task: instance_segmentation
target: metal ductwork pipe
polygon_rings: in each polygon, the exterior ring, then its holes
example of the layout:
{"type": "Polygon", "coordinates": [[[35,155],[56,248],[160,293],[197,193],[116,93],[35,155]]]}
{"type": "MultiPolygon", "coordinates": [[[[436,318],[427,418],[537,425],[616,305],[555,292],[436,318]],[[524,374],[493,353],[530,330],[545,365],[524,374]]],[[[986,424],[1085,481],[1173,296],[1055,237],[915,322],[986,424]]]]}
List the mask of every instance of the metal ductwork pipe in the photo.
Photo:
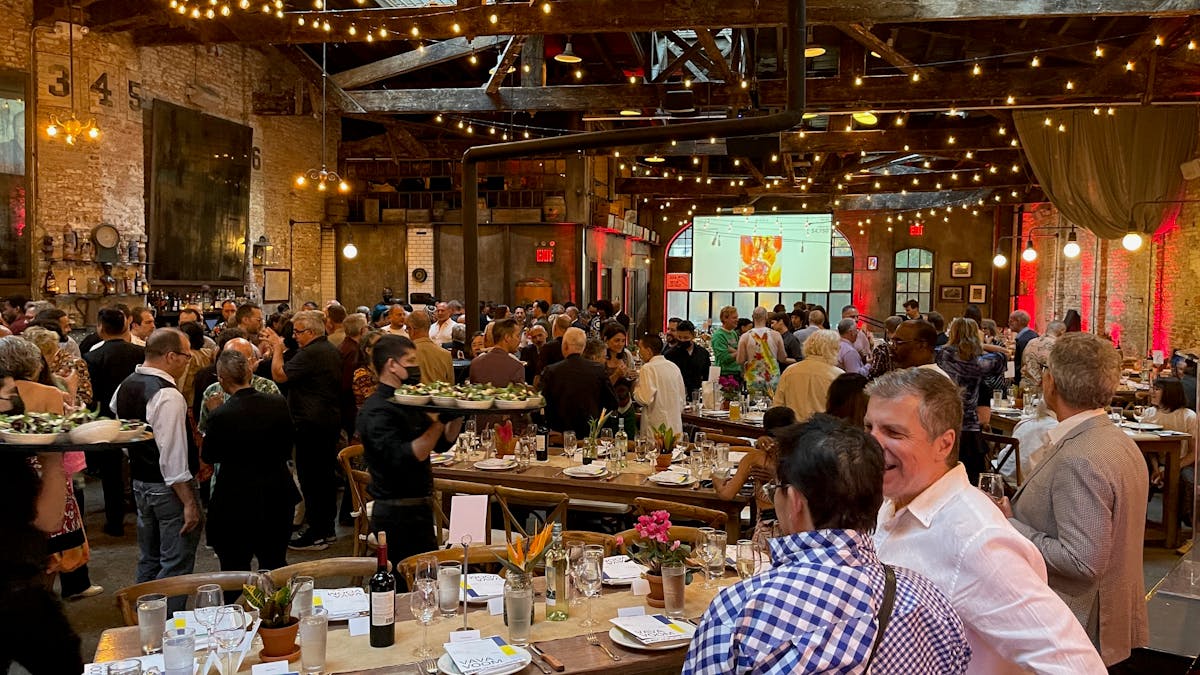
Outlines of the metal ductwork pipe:
{"type": "MultiPolygon", "coordinates": [[[[543,139],[527,140],[473,147],[463,154],[463,186],[462,199],[464,278],[465,286],[464,307],[468,326],[478,325],[479,315],[478,200],[478,163],[482,161],[546,155],[572,153],[576,151],[656,143],[672,140],[695,140],[713,137],[724,138],[776,133],[788,130],[801,123],[806,99],[805,67],[806,29],[806,0],[787,0],[787,106],[782,112],[760,117],[691,123],[669,126],[594,132],[543,139]]],[[[587,301],[580,297],[581,305],[587,301]]]]}

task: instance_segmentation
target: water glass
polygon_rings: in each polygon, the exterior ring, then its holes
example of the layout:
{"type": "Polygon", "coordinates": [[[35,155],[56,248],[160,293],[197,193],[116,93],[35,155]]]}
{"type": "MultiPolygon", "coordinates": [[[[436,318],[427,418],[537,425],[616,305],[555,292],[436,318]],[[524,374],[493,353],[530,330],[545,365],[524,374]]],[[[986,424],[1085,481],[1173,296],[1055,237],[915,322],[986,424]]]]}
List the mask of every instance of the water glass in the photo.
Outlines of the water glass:
{"type": "Polygon", "coordinates": [[[665,614],[670,617],[683,617],[685,613],[685,583],[686,567],[682,562],[664,563],[661,568],[663,584],[665,610],[665,614]]]}
{"type": "Polygon", "coordinates": [[[108,675],[142,675],[142,663],[136,659],[128,659],[113,663],[107,667],[107,671],[108,675]]]}
{"type": "Polygon", "coordinates": [[[530,642],[533,606],[533,590],[531,584],[527,582],[517,587],[510,587],[507,583],[504,592],[504,603],[509,636],[509,643],[518,646],[525,646],[530,642]]]}
{"type": "Polygon", "coordinates": [[[687,467],[692,480],[698,480],[702,479],[704,471],[706,467],[704,460],[700,452],[696,451],[689,456],[687,462],[687,467]]]}
{"type": "Polygon", "coordinates": [[[584,544],[580,541],[574,540],[567,545],[568,563],[568,575],[571,581],[572,591],[570,602],[570,607],[578,607],[582,602],[583,595],[578,577],[579,570],[581,569],[585,548],[584,544]]]}
{"type": "Polygon", "coordinates": [[[143,654],[151,654],[161,652],[163,632],[165,627],[167,615],[167,597],[162,594],[147,594],[138,597],[136,601],[140,639],[143,654]]]}
{"type": "Polygon", "coordinates": [[[456,616],[459,604],[462,566],[460,561],[444,561],[439,564],[438,573],[439,607],[443,618],[450,618],[456,616]]]}
{"type": "Polygon", "coordinates": [[[718,466],[722,468],[729,467],[730,463],[729,455],[730,453],[730,443],[717,443],[715,446],[715,451],[716,457],[715,461],[718,466]]]}
{"type": "Polygon", "coordinates": [[[301,664],[304,673],[315,675],[324,671],[325,667],[328,626],[328,614],[326,609],[318,607],[313,609],[311,613],[301,618],[298,634],[301,653],[301,664]]]}
{"type": "Polygon", "coordinates": [[[724,576],[726,560],[727,533],[722,530],[714,530],[701,546],[711,550],[711,557],[707,565],[706,575],[707,579],[706,588],[717,588],[712,580],[724,576]]]}
{"type": "Polygon", "coordinates": [[[759,567],[760,557],[759,551],[753,541],[744,539],[737,542],[737,550],[736,567],[740,578],[744,580],[754,575],[759,567]]]}
{"type": "Polygon", "coordinates": [[[292,581],[292,602],[291,615],[300,618],[312,611],[313,607],[313,591],[315,583],[313,577],[309,576],[295,576],[292,581]]]}
{"type": "Polygon", "coordinates": [[[981,473],[979,477],[978,487],[995,502],[999,503],[1005,497],[1005,483],[1002,475],[997,473],[981,473]]]}
{"type": "Polygon", "coordinates": [[[563,454],[569,459],[573,459],[576,450],[577,442],[575,431],[563,431],[563,454]]]}
{"type": "Polygon", "coordinates": [[[635,455],[637,462],[641,463],[646,461],[650,451],[651,443],[649,439],[638,437],[634,442],[635,455]]]}
{"type": "Polygon", "coordinates": [[[706,432],[702,431],[697,431],[694,435],[693,442],[698,446],[702,446],[707,440],[707,436],[706,432]]]}
{"type": "Polygon", "coordinates": [[[614,455],[610,455],[607,459],[606,465],[608,473],[613,476],[617,476],[621,474],[622,462],[620,458],[614,455]]]}
{"type": "Polygon", "coordinates": [[[172,628],[164,632],[162,636],[162,650],[166,675],[191,675],[193,670],[196,642],[196,632],[194,628],[172,628]]]}

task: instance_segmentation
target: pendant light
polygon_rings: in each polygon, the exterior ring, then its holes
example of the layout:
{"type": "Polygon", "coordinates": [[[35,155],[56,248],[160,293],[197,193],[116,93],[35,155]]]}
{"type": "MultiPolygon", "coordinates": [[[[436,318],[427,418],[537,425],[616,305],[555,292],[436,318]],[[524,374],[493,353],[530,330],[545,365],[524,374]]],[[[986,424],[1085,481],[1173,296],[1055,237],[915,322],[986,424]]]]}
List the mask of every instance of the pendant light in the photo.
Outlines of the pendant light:
{"type": "Polygon", "coordinates": [[[1143,239],[1142,235],[1134,230],[1132,223],[1129,230],[1122,239],[1122,246],[1127,250],[1133,252],[1139,250],[1143,243],[1143,239]]]}
{"type": "Polygon", "coordinates": [[[813,27],[809,26],[807,30],[807,35],[805,53],[805,58],[811,58],[818,57],[825,54],[827,50],[822,46],[818,44],[815,44],[813,34],[813,27]]]}
{"type": "Polygon", "coordinates": [[[569,36],[568,36],[564,50],[553,57],[555,61],[562,63],[574,64],[582,61],[583,60],[574,53],[573,46],[569,36]]]}
{"type": "MultiPolygon", "coordinates": [[[[336,172],[327,168],[326,158],[327,114],[327,43],[322,42],[321,65],[322,88],[321,103],[321,164],[320,169],[311,169],[296,177],[295,182],[296,187],[304,188],[310,183],[315,183],[317,190],[323,192],[335,185],[338,191],[344,193],[349,192],[350,186],[336,172]]],[[[356,247],[353,254],[357,255],[356,247]]],[[[352,254],[346,257],[353,258],[352,254]]]]}
{"type": "Polygon", "coordinates": [[[997,252],[992,261],[994,266],[998,268],[1004,268],[1008,264],[1008,260],[1006,256],[1001,252],[997,252]]]}
{"type": "Polygon", "coordinates": [[[1031,263],[1037,260],[1038,253],[1033,244],[1032,237],[1027,240],[1027,244],[1022,253],[1022,259],[1031,263]]]}
{"type": "Polygon", "coordinates": [[[854,121],[867,126],[873,126],[877,124],[878,120],[877,115],[870,111],[863,111],[859,112],[856,112],[851,115],[854,121]]]}
{"type": "Polygon", "coordinates": [[[1072,227],[1068,235],[1067,242],[1063,249],[1064,256],[1068,258],[1073,259],[1079,256],[1081,252],[1081,249],[1077,241],[1077,236],[1074,227],[1072,227]]]}
{"type": "Polygon", "coordinates": [[[345,258],[352,261],[358,254],[358,247],[353,242],[352,235],[347,229],[347,242],[342,249],[342,253],[345,258]]]}
{"type": "MultiPolygon", "coordinates": [[[[74,146],[77,140],[83,138],[94,141],[99,139],[100,131],[93,118],[89,118],[85,123],[79,120],[76,114],[75,100],[76,96],[74,87],[70,87],[71,101],[71,116],[65,120],[61,120],[55,115],[50,115],[50,121],[45,129],[46,135],[52,139],[62,138],[66,144],[74,146]]],[[[69,63],[68,82],[74,83],[74,40],[73,5],[68,10],[68,33],[69,63]]]]}

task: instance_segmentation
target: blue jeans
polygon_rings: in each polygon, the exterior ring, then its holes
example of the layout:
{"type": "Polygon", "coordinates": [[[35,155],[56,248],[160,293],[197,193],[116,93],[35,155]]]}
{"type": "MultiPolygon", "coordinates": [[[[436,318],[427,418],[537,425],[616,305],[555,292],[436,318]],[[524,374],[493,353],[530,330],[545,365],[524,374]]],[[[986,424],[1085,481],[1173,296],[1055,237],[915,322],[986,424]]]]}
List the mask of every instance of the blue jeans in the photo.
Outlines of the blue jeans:
{"type": "MultiPolygon", "coordinates": [[[[185,518],[183,504],[172,487],[162,483],[149,483],[133,479],[132,483],[137,511],[137,528],[139,551],[136,579],[138,583],[163,578],[193,573],[196,552],[203,529],[203,522],[185,534],[179,534],[185,518]]],[[[199,488],[194,480],[188,484],[194,492],[199,488]]]]}

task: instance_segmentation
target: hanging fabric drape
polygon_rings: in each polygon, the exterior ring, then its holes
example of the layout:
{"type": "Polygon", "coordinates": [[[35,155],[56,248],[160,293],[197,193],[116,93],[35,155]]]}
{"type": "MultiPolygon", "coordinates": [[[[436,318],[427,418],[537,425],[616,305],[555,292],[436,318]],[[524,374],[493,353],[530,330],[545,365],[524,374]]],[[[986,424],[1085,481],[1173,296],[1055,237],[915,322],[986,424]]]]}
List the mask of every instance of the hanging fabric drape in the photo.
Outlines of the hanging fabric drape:
{"type": "Polygon", "coordinates": [[[1196,106],[1157,107],[1118,108],[1111,116],[1103,107],[1098,115],[1091,109],[1014,112],[1014,120],[1023,149],[1044,192],[1066,219],[1107,239],[1120,238],[1132,227],[1137,232],[1152,233],[1162,221],[1164,214],[1177,209],[1177,205],[1145,203],[1179,199],[1183,180],[1179,166],[1194,157],[1200,126],[1200,114],[1196,106]]]}

